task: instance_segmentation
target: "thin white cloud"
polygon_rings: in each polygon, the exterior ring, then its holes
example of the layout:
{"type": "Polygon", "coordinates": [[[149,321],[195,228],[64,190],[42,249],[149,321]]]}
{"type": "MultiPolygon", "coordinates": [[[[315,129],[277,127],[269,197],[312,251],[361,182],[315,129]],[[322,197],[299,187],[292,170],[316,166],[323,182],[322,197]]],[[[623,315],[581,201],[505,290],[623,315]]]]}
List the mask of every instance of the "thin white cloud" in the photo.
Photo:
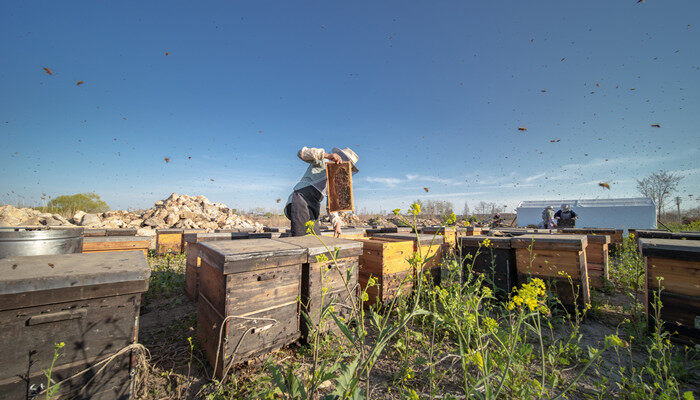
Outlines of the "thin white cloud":
{"type": "Polygon", "coordinates": [[[394,187],[399,184],[403,182],[403,180],[395,178],[383,177],[367,177],[366,176],[365,181],[371,183],[379,183],[392,187],[394,187]]]}
{"type": "Polygon", "coordinates": [[[545,176],[547,174],[545,173],[541,173],[539,174],[533,175],[525,178],[524,180],[527,184],[528,183],[541,178],[545,176]]]}

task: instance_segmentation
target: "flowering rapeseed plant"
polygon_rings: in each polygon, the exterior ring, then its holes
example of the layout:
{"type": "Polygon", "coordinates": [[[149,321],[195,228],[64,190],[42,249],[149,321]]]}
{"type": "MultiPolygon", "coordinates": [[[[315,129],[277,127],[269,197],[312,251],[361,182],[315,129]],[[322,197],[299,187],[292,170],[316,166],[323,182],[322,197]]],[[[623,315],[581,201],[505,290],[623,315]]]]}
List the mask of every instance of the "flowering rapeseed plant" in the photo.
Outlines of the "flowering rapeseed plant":
{"type": "Polygon", "coordinates": [[[307,234],[310,234],[314,232],[315,222],[316,221],[307,221],[305,224],[307,234]]]}
{"type": "Polygon", "coordinates": [[[486,238],[488,239],[486,239],[481,243],[483,247],[487,247],[486,248],[490,247],[492,243],[491,243],[490,239],[486,238]]]}
{"type": "Polygon", "coordinates": [[[538,311],[545,314],[549,312],[549,311],[544,302],[547,296],[545,290],[545,284],[540,278],[534,278],[530,283],[522,284],[520,289],[518,289],[516,294],[513,296],[512,301],[508,302],[507,307],[510,311],[517,307],[527,306],[530,311],[538,311]]]}

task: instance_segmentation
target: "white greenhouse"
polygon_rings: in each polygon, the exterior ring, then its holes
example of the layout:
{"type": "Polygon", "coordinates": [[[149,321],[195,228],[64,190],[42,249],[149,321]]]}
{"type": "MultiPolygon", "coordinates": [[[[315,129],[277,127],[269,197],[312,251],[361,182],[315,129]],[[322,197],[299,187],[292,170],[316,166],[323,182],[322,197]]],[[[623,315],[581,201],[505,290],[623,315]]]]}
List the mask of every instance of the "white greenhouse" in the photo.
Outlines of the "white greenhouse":
{"type": "Polygon", "coordinates": [[[542,211],[548,206],[553,206],[555,210],[559,210],[562,204],[568,204],[579,218],[576,222],[576,227],[632,229],[653,229],[657,227],[655,205],[650,198],[619,198],[615,199],[600,199],[524,201],[517,207],[517,226],[538,225],[542,220],[542,211]]]}

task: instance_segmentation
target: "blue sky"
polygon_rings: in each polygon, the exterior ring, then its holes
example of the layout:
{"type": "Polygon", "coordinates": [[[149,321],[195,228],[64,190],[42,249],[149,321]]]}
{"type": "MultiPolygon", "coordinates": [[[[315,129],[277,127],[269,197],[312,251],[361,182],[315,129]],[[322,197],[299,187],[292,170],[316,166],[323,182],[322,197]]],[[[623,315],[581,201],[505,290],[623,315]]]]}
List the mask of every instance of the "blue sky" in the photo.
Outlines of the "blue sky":
{"type": "Polygon", "coordinates": [[[322,2],[211,2],[189,1],[145,2],[1,2],[0,9],[0,136],[3,144],[0,165],[0,202],[37,204],[43,192],[51,196],[95,190],[114,208],[147,207],[173,192],[203,195],[234,208],[278,208],[306,167],[295,155],[300,146],[350,147],[358,153],[360,173],[354,177],[357,210],[404,208],[414,198],[451,200],[460,211],[464,202],[493,201],[513,206],[524,199],[635,197],[634,180],[662,168],[684,174],[681,189],[685,206],[699,205],[689,194],[700,197],[700,97],[700,2],[695,0],[555,1],[322,2]],[[610,182],[610,192],[596,185],[610,182]]]}

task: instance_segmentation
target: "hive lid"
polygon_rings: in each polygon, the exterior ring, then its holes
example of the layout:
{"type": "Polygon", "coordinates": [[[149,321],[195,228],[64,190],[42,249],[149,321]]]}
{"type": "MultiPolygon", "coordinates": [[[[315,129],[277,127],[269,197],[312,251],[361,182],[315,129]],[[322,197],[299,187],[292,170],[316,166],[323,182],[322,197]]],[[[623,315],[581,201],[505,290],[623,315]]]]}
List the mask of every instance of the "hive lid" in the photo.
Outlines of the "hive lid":
{"type": "Polygon", "coordinates": [[[312,263],[317,261],[316,257],[324,254],[331,260],[331,255],[328,250],[332,252],[337,248],[339,249],[338,258],[355,257],[363,254],[363,243],[356,241],[347,239],[328,237],[323,237],[323,242],[311,235],[305,235],[307,236],[281,238],[276,240],[285,243],[299,246],[307,251],[307,262],[312,263]]]}
{"type": "Polygon", "coordinates": [[[105,232],[106,236],[136,236],[137,232],[137,228],[117,228],[115,229],[106,229],[105,232]]]}
{"type": "Polygon", "coordinates": [[[441,233],[446,232],[444,231],[451,232],[456,232],[456,231],[455,227],[448,227],[439,226],[435,227],[424,227],[420,229],[420,232],[423,233],[428,234],[432,234],[436,232],[441,233]]]}
{"type": "Polygon", "coordinates": [[[209,241],[228,240],[249,239],[249,233],[243,232],[223,232],[219,233],[183,233],[183,241],[193,243],[209,241]]]}
{"type": "Polygon", "coordinates": [[[382,233],[397,233],[398,231],[398,227],[394,226],[395,227],[374,227],[366,229],[366,234],[369,235],[377,234],[382,233]]]}
{"type": "Polygon", "coordinates": [[[582,234],[594,233],[599,234],[614,234],[622,231],[622,229],[606,228],[563,228],[560,229],[563,233],[582,234]]]}
{"type": "Polygon", "coordinates": [[[184,229],[178,229],[164,228],[155,229],[158,234],[179,234],[183,233],[184,229]]]}
{"type": "Polygon", "coordinates": [[[286,232],[262,232],[260,233],[251,233],[249,234],[249,238],[254,239],[271,239],[290,236],[290,234],[286,232]]]}
{"type": "Polygon", "coordinates": [[[242,239],[240,240],[231,240],[204,242],[199,245],[202,258],[210,265],[220,270],[225,274],[238,273],[280,266],[305,263],[307,258],[307,252],[305,248],[271,239],[242,239]]]}
{"type": "Polygon", "coordinates": [[[419,235],[408,233],[380,233],[373,236],[380,237],[397,239],[406,240],[412,240],[415,242],[417,238],[420,240],[421,245],[440,244],[444,243],[444,237],[440,235],[428,234],[417,234],[419,235]]]}
{"type": "Polygon", "coordinates": [[[84,237],[105,236],[106,236],[106,229],[98,229],[91,228],[87,229],[84,229],[83,233],[84,237]]]}
{"type": "Polygon", "coordinates": [[[643,256],[648,257],[656,257],[692,261],[700,261],[700,241],[696,240],[676,239],[659,239],[639,238],[639,247],[643,256]]]}
{"type": "MultiPolygon", "coordinates": [[[[503,248],[507,249],[511,248],[511,237],[500,237],[481,235],[473,235],[471,236],[460,237],[457,239],[460,246],[465,247],[477,247],[484,242],[485,239],[489,239],[490,243],[493,248],[503,248]]],[[[482,246],[482,250],[484,249],[482,246]]]]}
{"type": "Polygon", "coordinates": [[[144,236],[97,236],[95,237],[86,237],[83,239],[84,243],[105,242],[134,242],[139,241],[150,242],[152,237],[144,236]]]}
{"type": "Polygon", "coordinates": [[[133,293],[141,293],[147,291],[150,274],[150,268],[142,251],[130,251],[11,257],[0,260],[0,310],[4,310],[48,304],[133,293]]]}
{"type": "Polygon", "coordinates": [[[700,232],[672,232],[660,230],[637,230],[636,233],[639,238],[646,238],[669,239],[679,239],[696,240],[700,240],[700,232]]]}
{"type": "Polygon", "coordinates": [[[527,234],[511,238],[511,246],[514,248],[527,248],[532,244],[534,249],[545,249],[564,250],[581,251],[586,248],[588,242],[586,235],[575,235],[555,234],[551,235],[541,234],[527,234]]]}

